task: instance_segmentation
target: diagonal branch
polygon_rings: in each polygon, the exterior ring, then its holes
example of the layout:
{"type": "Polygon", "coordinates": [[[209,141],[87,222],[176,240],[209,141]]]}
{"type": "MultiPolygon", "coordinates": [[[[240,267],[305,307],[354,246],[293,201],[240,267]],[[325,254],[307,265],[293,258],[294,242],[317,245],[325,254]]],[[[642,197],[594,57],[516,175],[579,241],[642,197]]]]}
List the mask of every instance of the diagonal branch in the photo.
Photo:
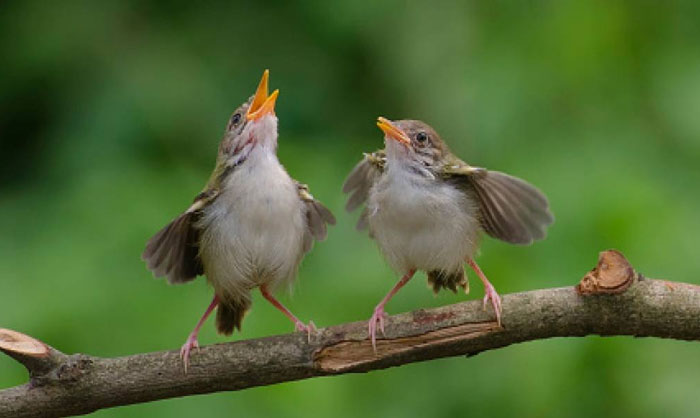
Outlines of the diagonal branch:
{"type": "Polygon", "coordinates": [[[81,354],[65,355],[30,337],[8,330],[0,330],[0,349],[24,364],[30,372],[30,383],[0,391],[0,417],[42,417],[84,414],[98,409],[195,394],[236,390],[319,376],[375,370],[448,356],[471,355],[521,342],[554,337],[569,337],[595,334],[645,336],[700,341],[700,287],[688,284],[643,278],[634,271],[621,254],[615,251],[602,252],[598,266],[584,277],[579,286],[531,291],[503,296],[503,329],[497,325],[477,300],[434,309],[420,310],[391,317],[387,323],[386,336],[378,341],[376,355],[368,339],[365,321],[324,328],[308,342],[305,335],[298,333],[208,346],[193,354],[189,372],[185,375],[177,351],[148,353],[116,358],[101,358],[81,354]]]}

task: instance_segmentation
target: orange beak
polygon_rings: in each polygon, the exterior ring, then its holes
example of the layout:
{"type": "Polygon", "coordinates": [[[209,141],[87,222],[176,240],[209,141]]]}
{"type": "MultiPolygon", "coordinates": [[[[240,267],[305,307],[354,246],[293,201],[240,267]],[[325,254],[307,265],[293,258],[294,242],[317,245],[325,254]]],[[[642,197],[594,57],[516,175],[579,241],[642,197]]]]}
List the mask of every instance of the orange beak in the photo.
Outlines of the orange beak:
{"type": "Polygon", "coordinates": [[[394,126],[391,121],[385,118],[380,116],[378,118],[377,125],[385,134],[388,137],[406,145],[410,145],[411,142],[407,135],[400,129],[394,126]]]}
{"type": "Polygon", "coordinates": [[[275,90],[272,94],[268,95],[268,86],[269,70],[266,69],[263,74],[262,78],[256,91],[255,95],[246,115],[247,120],[257,120],[268,114],[274,114],[274,109],[279,90],[275,90]]]}

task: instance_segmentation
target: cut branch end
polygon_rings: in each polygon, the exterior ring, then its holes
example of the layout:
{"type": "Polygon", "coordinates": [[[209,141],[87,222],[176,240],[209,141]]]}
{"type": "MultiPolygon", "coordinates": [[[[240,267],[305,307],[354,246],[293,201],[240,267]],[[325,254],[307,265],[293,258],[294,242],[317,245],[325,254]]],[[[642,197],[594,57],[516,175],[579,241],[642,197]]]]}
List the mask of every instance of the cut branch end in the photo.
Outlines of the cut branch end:
{"type": "Polygon", "coordinates": [[[29,372],[32,378],[39,377],[48,373],[64,360],[67,357],[62,353],[54,349],[41,341],[22,333],[8,329],[0,328],[0,350],[25,366],[29,372]]]}
{"type": "Polygon", "coordinates": [[[45,357],[50,355],[50,351],[48,346],[42,342],[25,334],[8,329],[0,328],[0,349],[10,355],[13,353],[19,355],[35,357],[45,357]]]}

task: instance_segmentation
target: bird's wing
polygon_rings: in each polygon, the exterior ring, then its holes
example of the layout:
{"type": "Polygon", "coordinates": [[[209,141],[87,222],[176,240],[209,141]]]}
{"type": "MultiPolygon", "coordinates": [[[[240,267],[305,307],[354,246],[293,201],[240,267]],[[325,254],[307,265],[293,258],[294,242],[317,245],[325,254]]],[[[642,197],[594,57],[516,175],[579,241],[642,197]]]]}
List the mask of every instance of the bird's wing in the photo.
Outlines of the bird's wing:
{"type": "Polygon", "coordinates": [[[481,226],[492,237],[514,244],[528,244],[545,237],[547,227],[553,222],[554,218],[549,209],[549,204],[545,195],[532,185],[518,178],[496,171],[490,171],[483,168],[471,167],[459,159],[444,166],[442,172],[446,180],[454,182],[478,200],[481,226]]]}
{"type": "Polygon", "coordinates": [[[325,239],[327,235],[327,225],[335,225],[336,220],[333,214],[319,201],[314,198],[311,194],[307,185],[299,182],[295,182],[297,186],[299,197],[304,204],[304,213],[307,227],[304,242],[304,251],[306,252],[310,250],[314,240],[321,241],[325,239]]]}
{"type": "MultiPolygon", "coordinates": [[[[346,208],[349,212],[366,203],[371,188],[379,178],[384,171],[386,164],[386,158],[384,150],[380,150],[373,153],[367,153],[364,157],[354,168],[348,176],[343,185],[342,191],[350,196],[347,201],[346,208]]],[[[357,229],[360,230],[366,229],[368,225],[368,215],[366,207],[361,214],[357,224],[357,229]]]]}
{"type": "Polygon", "coordinates": [[[203,274],[203,267],[199,258],[199,231],[196,225],[203,208],[211,204],[217,197],[219,193],[216,189],[209,188],[197,195],[192,205],[184,212],[159,231],[148,242],[141,258],[146,262],[148,269],[152,271],[155,277],[167,277],[168,282],[173,284],[187,282],[199,275],[203,274]]]}

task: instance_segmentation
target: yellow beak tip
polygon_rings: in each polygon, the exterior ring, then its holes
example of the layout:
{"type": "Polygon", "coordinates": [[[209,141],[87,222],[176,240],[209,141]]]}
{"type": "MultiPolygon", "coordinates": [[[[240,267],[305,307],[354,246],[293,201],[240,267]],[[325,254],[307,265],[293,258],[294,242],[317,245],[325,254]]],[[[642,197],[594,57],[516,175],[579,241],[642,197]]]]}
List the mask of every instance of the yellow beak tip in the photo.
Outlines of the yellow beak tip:
{"type": "Polygon", "coordinates": [[[410,141],[404,132],[392,124],[390,120],[380,116],[378,118],[377,125],[384,133],[388,137],[398,141],[405,144],[409,144],[410,141]]]}
{"type": "Polygon", "coordinates": [[[247,118],[249,120],[257,119],[264,114],[274,110],[274,102],[278,94],[278,89],[272,95],[268,95],[268,89],[269,69],[265,69],[253,99],[248,109],[247,118]],[[259,111],[266,107],[266,110],[262,112],[259,111]],[[268,102],[272,102],[270,107],[268,102]]]}

